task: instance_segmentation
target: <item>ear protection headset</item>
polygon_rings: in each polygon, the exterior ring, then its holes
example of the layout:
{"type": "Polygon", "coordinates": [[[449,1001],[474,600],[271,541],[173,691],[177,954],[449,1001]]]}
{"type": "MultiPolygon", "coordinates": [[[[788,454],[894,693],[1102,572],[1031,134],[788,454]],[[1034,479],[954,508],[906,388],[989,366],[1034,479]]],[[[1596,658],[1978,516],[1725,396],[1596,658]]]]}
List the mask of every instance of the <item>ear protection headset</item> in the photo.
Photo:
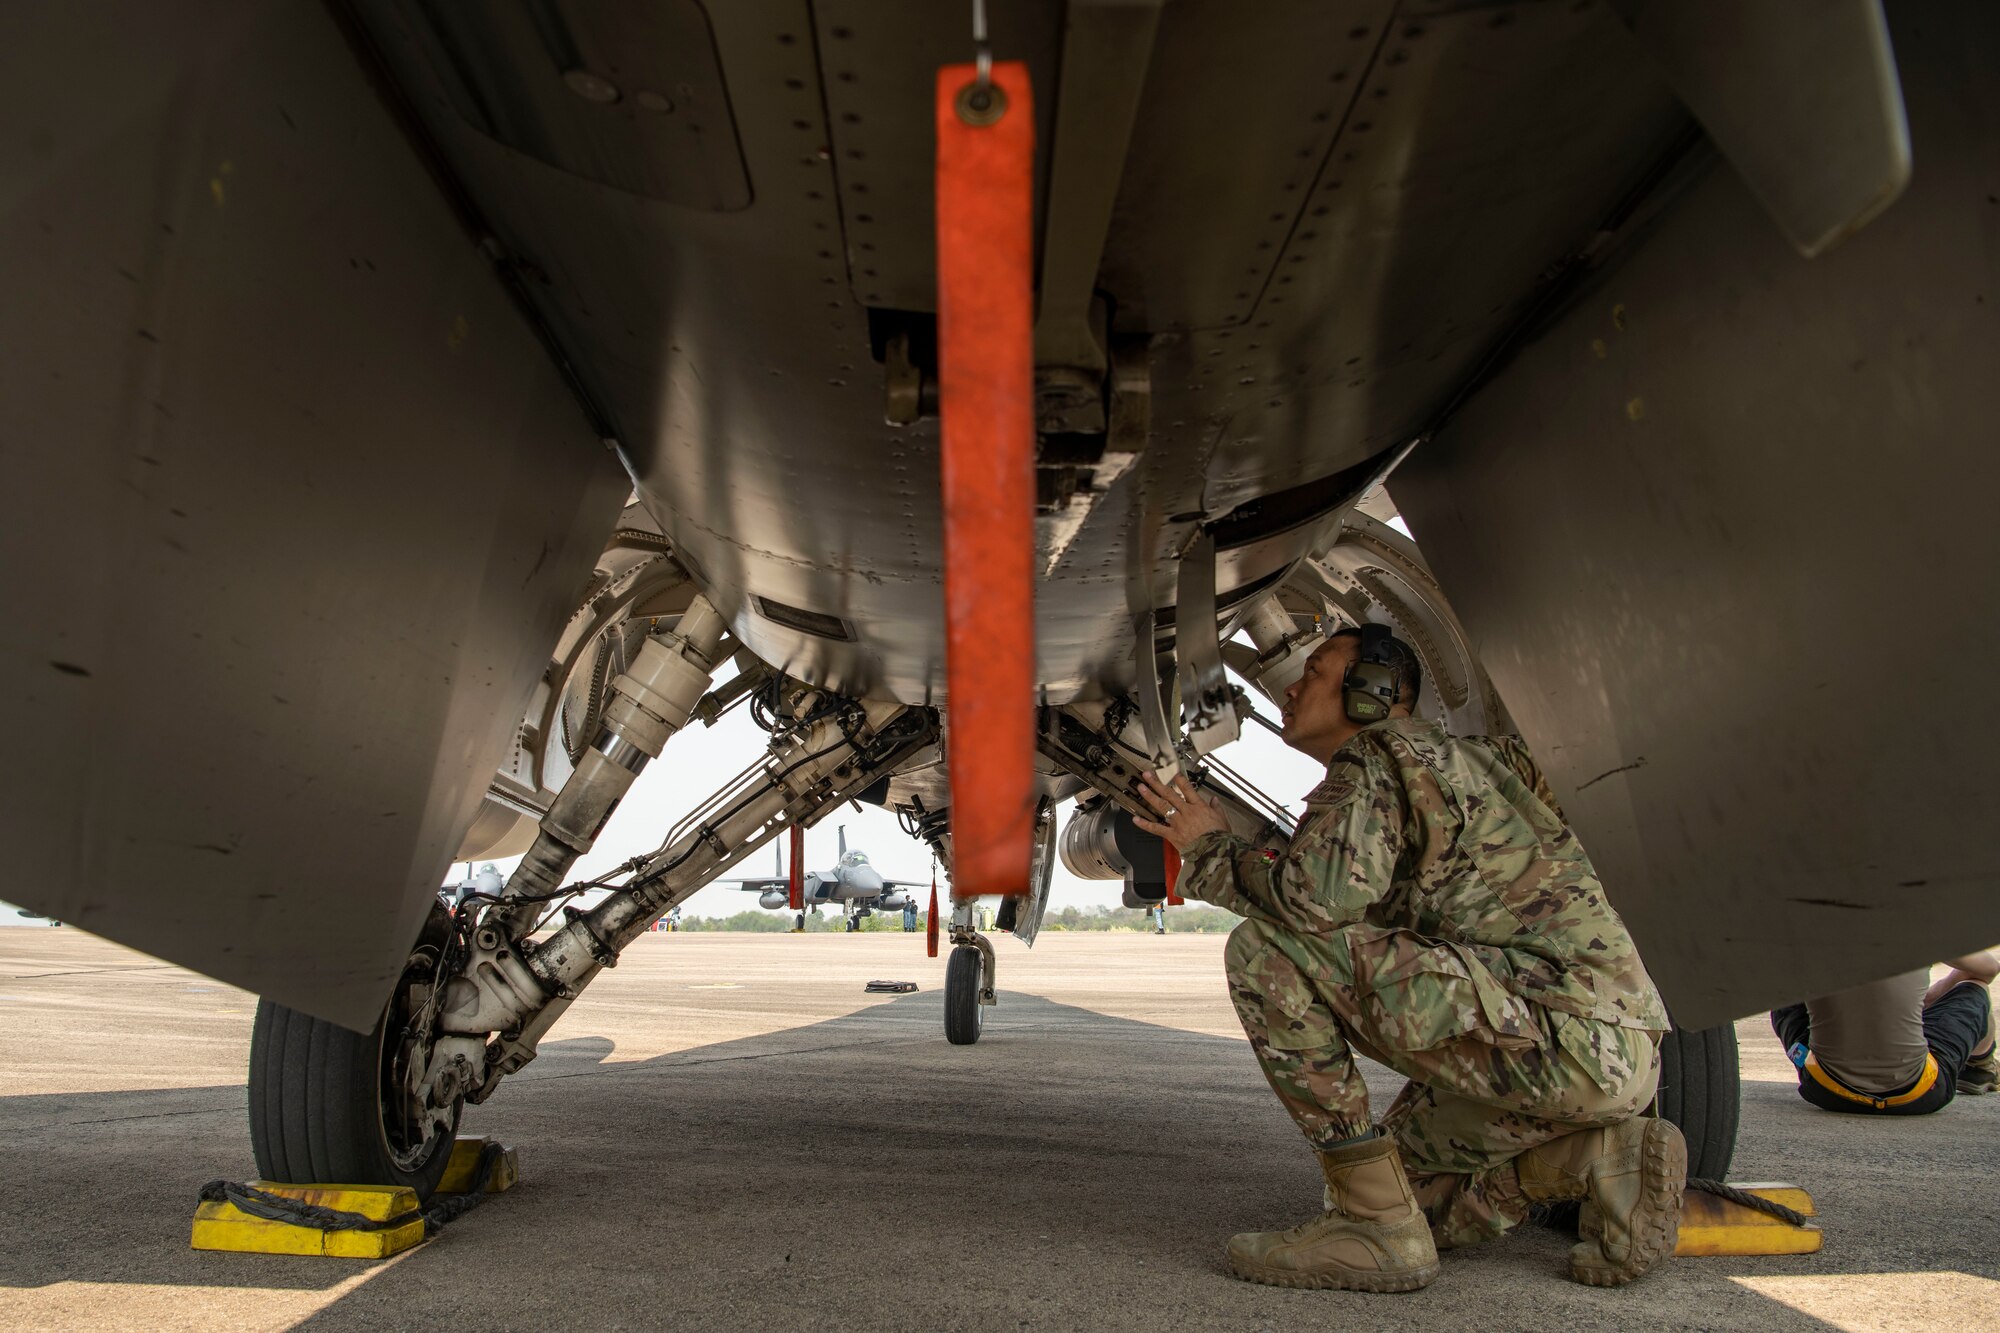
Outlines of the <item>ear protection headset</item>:
{"type": "Polygon", "coordinates": [[[1355,660],[1347,669],[1341,684],[1346,716],[1352,721],[1365,725],[1386,719],[1399,699],[1401,691],[1400,675],[1389,653],[1389,645],[1394,642],[1393,630],[1384,625],[1368,623],[1360,626],[1359,649],[1355,660]]]}

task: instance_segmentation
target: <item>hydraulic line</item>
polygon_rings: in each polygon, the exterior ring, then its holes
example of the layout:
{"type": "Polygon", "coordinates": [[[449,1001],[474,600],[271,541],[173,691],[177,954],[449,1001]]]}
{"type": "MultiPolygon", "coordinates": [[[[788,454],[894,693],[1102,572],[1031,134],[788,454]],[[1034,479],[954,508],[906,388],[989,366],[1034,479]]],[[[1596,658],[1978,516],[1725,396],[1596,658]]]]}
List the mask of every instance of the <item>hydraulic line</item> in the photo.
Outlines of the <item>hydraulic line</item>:
{"type": "Polygon", "coordinates": [[[777,834],[862,791],[918,749],[936,740],[935,714],[887,702],[866,705],[865,723],[850,731],[839,717],[826,716],[796,739],[786,753],[773,756],[766,778],[651,858],[624,885],[535,948],[528,962],[547,987],[558,995],[571,994],[663,912],[777,834]]]}

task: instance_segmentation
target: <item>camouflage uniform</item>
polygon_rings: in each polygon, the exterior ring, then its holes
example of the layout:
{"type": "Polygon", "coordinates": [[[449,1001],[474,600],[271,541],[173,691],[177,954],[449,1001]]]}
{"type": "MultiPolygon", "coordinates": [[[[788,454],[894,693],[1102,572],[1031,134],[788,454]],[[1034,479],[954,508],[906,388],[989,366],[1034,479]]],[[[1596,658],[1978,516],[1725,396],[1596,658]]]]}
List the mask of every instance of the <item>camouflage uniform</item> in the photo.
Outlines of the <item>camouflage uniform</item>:
{"type": "Polygon", "coordinates": [[[1365,1054],[1411,1079],[1384,1116],[1441,1246],[1495,1237],[1527,1214],[1510,1160],[1526,1149],[1576,1130],[1625,1120],[1653,1098],[1665,1011],[1626,931],[1531,757],[1517,738],[1453,739],[1433,722],[1398,717],[1363,729],[1335,755],[1287,852],[1278,856],[1229,833],[1209,833],[1187,848],[1179,891],[1243,915],[1225,954],[1231,994],[1261,1066],[1282,1101],[1318,1149],[1365,1132],[1370,1124],[1368,1097],[1353,1056],[1365,1054]]]}

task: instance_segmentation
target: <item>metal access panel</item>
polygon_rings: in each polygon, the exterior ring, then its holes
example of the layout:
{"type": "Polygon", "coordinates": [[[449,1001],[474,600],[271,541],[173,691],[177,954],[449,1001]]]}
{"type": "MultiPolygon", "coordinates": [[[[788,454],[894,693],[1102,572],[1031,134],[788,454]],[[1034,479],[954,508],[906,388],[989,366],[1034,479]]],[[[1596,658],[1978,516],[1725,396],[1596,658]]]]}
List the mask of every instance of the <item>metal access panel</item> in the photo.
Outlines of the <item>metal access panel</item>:
{"type": "Polygon", "coordinates": [[[255,4],[133,3],[8,7],[0,15],[0,491],[0,693],[9,714],[0,825],[8,852],[8,898],[302,1009],[363,1028],[372,1023],[629,485],[384,103],[326,7],[277,1],[255,4]]]}
{"type": "Polygon", "coordinates": [[[1969,2],[1906,6],[1890,14],[1917,166],[1907,195],[1858,234],[1813,261],[1800,258],[1728,166],[1714,167],[1598,285],[1551,325],[1395,476],[1393,492],[1636,935],[1680,1023],[1699,1027],[2000,941],[2000,874],[1988,825],[1999,792],[2000,696],[1992,681],[2000,652],[2000,525],[1994,521],[2000,379],[2000,70],[1965,53],[2000,51],[2000,8],[1969,2]]]}

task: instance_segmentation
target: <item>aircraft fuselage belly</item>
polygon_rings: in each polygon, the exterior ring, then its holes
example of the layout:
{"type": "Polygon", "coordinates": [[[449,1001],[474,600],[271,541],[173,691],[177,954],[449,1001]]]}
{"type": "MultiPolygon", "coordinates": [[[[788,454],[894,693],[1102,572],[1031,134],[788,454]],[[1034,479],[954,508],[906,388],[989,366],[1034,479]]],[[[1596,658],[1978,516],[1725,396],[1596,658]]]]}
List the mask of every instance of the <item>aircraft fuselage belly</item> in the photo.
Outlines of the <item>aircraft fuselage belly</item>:
{"type": "Polygon", "coordinates": [[[1994,144],[2000,141],[2000,72],[1963,52],[2000,49],[2000,10],[1970,3],[1918,7],[1922,21],[1891,22],[1918,166],[1905,198],[1834,251],[1807,262],[1788,247],[1737,176],[1719,163],[1646,238],[1398,472],[1394,493],[1515,718],[1534,745],[1680,1022],[1696,1028],[1991,944],[2000,937],[2000,882],[1984,827],[2000,790],[1990,758],[2000,737],[2000,699],[1990,679],[2000,646],[1991,585],[2000,565],[1993,371],[2000,362],[2000,207],[1994,207],[1994,144]]]}

